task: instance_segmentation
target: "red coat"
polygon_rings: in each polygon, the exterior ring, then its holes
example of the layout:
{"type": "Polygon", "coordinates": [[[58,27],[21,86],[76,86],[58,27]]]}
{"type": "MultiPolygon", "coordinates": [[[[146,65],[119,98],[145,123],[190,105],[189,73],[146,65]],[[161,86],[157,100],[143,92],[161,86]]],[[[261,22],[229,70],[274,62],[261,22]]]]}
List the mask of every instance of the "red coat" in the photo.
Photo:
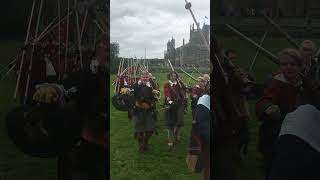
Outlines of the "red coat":
{"type": "Polygon", "coordinates": [[[178,84],[176,85],[171,86],[169,81],[164,84],[164,92],[165,98],[165,102],[168,103],[167,98],[170,98],[170,100],[175,101],[179,101],[184,99],[183,92],[182,94],[181,89],[178,84]]]}
{"type": "Polygon", "coordinates": [[[264,113],[267,108],[271,105],[277,105],[279,106],[282,118],[283,119],[287,113],[294,111],[296,106],[296,101],[298,93],[298,86],[290,83],[286,81],[286,80],[282,74],[279,74],[273,77],[273,78],[265,89],[262,97],[256,104],[256,113],[258,118],[260,119],[264,117],[264,113]]]}
{"type": "Polygon", "coordinates": [[[190,96],[191,99],[194,99],[193,96],[197,95],[197,99],[203,95],[204,91],[204,90],[199,87],[198,88],[197,86],[193,88],[191,93],[190,96]]]}

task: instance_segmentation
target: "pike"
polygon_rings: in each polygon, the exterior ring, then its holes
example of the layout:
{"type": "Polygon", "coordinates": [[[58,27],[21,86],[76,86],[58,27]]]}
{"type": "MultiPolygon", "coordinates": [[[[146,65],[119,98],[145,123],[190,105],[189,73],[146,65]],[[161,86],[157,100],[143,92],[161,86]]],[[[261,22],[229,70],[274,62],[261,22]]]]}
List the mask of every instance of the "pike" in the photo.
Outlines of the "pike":
{"type": "Polygon", "coordinates": [[[58,69],[57,67],[58,71],[58,82],[60,82],[61,78],[61,20],[60,22],[61,17],[61,12],[60,7],[61,9],[60,0],[58,0],[58,20],[60,21],[58,28],[58,43],[59,41],[58,50],[58,69]]]}
{"type": "MultiPolygon", "coordinates": [[[[78,45],[80,60],[80,64],[82,70],[83,68],[82,53],[81,38],[79,20],[79,15],[77,10],[76,13],[76,21],[77,31],[78,45]]],[[[77,4],[77,0],[75,0],[75,4],[77,4]]]]}
{"type": "MultiPolygon", "coordinates": [[[[17,94],[20,82],[21,76],[22,66],[23,66],[25,54],[26,50],[24,49],[23,49],[21,62],[20,64],[18,77],[15,89],[14,95],[14,99],[18,98],[17,97],[17,94]]],[[[33,3],[31,12],[29,20],[28,28],[26,37],[25,42],[25,46],[26,46],[29,39],[29,35],[32,21],[33,17],[33,14],[36,0],[34,0],[33,3]]]]}
{"type": "MultiPolygon", "coordinates": [[[[35,44],[33,43],[31,55],[28,71],[27,83],[26,84],[24,98],[24,106],[26,103],[27,99],[29,90],[29,86],[30,82],[32,69],[33,59],[34,52],[35,48],[35,44]]],[[[39,27],[41,16],[43,4],[43,0],[41,0],[39,9],[37,22],[35,36],[36,38],[38,34],[39,27]]]]}
{"type": "Polygon", "coordinates": [[[202,76],[204,75],[197,69],[196,68],[195,66],[191,66],[202,76]]]}
{"type": "Polygon", "coordinates": [[[81,32],[81,36],[80,34],[82,40],[83,36],[83,35],[85,27],[88,14],[88,8],[85,13],[84,21],[82,27],[81,32]]]}
{"type": "Polygon", "coordinates": [[[172,71],[174,72],[175,71],[172,65],[170,60],[168,59],[167,59],[172,71]]]}
{"type": "MultiPolygon", "coordinates": [[[[249,73],[251,73],[253,69],[254,65],[255,67],[256,61],[256,60],[260,52],[260,51],[261,50],[257,49],[256,53],[252,62],[249,68],[249,73]]],[[[266,38],[270,28],[270,26],[265,32],[261,40],[260,45],[261,46],[262,46],[266,38]]]]}
{"type": "Polygon", "coordinates": [[[67,18],[69,18],[69,16],[73,13],[74,9],[70,11],[70,13],[69,11],[65,17],[64,17],[49,29],[46,31],[45,31],[38,36],[40,37],[36,38],[35,42],[36,41],[39,41],[44,38],[47,34],[54,30],[57,26],[59,26],[60,23],[67,18]]]}
{"type": "Polygon", "coordinates": [[[137,79],[136,74],[136,69],[137,71],[136,66],[136,61],[134,59],[134,74],[135,84],[137,79]]]}
{"type": "Polygon", "coordinates": [[[281,27],[277,24],[270,18],[264,13],[262,13],[265,19],[272,25],[282,34],[283,34],[288,41],[297,49],[299,49],[299,46],[288,33],[281,29],[281,27]]]}
{"type": "MultiPolygon", "coordinates": [[[[65,47],[66,45],[65,54],[65,60],[64,58],[65,64],[65,72],[67,72],[67,65],[69,64],[67,64],[68,48],[69,32],[69,15],[67,15],[67,27],[66,38],[65,47]]],[[[67,4],[68,8],[67,6],[67,12],[69,12],[70,6],[70,0],[68,0],[68,6],[67,4]]]]}
{"type": "Polygon", "coordinates": [[[123,75],[121,75],[123,68],[123,63],[124,61],[125,60],[121,59],[119,65],[119,72],[117,76],[117,81],[116,92],[119,92],[120,83],[121,77],[123,75]]]}
{"type": "Polygon", "coordinates": [[[188,76],[195,81],[197,81],[197,79],[192,76],[181,68],[179,69],[188,76]]]}
{"type": "Polygon", "coordinates": [[[120,73],[121,59],[118,67],[118,69],[115,83],[114,93],[116,93],[116,91],[118,83],[118,78],[120,73]]]}
{"type": "Polygon", "coordinates": [[[99,28],[102,33],[106,33],[106,32],[97,21],[98,20],[94,20],[94,22],[98,28],[99,28]]]}
{"type": "Polygon", "coordinates": [[[1,80],[2,80],[15,68],[16,64],[12,65],[12,66],[3,76],[2,74],[1,80]]]}
{"type": "Polygon", "coordinates": [[[270,58],[270,60],[276,64],[279,64],[279,58],[272,53],[261,46],[252,40],[248,37],[243,34],[234,28],[230,25],[229,24],[225,24],[226,26],[236,34],[240,36],[242,38],[248,42],[252,45],[259,49],[261,51],[269,58],[270,58]]]}

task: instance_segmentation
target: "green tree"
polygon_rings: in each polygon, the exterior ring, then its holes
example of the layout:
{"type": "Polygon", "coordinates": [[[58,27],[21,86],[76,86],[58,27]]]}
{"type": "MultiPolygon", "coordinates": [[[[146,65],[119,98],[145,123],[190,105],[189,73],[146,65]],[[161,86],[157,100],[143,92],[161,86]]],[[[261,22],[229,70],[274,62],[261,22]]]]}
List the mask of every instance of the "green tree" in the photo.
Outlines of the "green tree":
{"type": "Polygon", "coordinates": [[[118,42],[111,42],[110,47],[110,72],[113,73],[117,73],[118,68],[119,64],[120,60],[119,62],[119,56],[120,46],[118,42]]]}

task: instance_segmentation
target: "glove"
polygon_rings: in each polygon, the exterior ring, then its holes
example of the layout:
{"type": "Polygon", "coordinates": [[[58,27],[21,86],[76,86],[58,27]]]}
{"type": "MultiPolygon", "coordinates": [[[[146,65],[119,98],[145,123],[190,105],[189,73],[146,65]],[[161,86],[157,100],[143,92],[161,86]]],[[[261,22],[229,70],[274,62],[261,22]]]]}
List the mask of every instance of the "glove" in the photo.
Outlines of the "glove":
{"type": "Polygon", "coordinates": [[[59,94],[55,88],[50,86],[43,86],[45,87],[40,87],[40,88],[36,90],[35,94],[33,96],[33,101],[37,102],[37,103],[54,104],[58,103],[59,99],[59,94]]]}
{"type": "Polygon", "coordinates": [[[272,105],[268,107],[265,111],[266,114],[272,119],[279,119],[281,118],[281,114],[279,106],[276,105],[272,105]]]}

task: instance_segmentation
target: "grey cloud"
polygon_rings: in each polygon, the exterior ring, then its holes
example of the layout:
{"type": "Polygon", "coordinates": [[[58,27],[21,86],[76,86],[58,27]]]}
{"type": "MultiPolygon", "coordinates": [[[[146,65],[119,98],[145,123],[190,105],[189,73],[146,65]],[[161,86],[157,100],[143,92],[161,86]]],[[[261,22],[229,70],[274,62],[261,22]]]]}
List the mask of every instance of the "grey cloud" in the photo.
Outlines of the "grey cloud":
{"type": "MultiPolygon", "coordinates": [[[[129,57],[133,57],[134,53],[138,57],[144,56],[144,49],[147,48],[147,57],[150,58],[152,57],[163,58],[163,53],[166,48],[167,41],[173,37],[176,39],[176,46],[181,46],[183,37],[187,43],[189,36],[189,27],[193,22],[191,15],[184,7],[184,0],[172,1],[174,0],[151,0],[153,1],[145,0],[127,1],[121,0],[111,0],[111,32],[111,41],[117,41],[120,45],[120,56],[129,57]]],[[[202,25],[205,15],[209,18],[206,22],[209,23],[210,15],[209,4],[209,0],[196,0],[198,1],[192,2],[194,11],[197,19],[202,25]]]]}

